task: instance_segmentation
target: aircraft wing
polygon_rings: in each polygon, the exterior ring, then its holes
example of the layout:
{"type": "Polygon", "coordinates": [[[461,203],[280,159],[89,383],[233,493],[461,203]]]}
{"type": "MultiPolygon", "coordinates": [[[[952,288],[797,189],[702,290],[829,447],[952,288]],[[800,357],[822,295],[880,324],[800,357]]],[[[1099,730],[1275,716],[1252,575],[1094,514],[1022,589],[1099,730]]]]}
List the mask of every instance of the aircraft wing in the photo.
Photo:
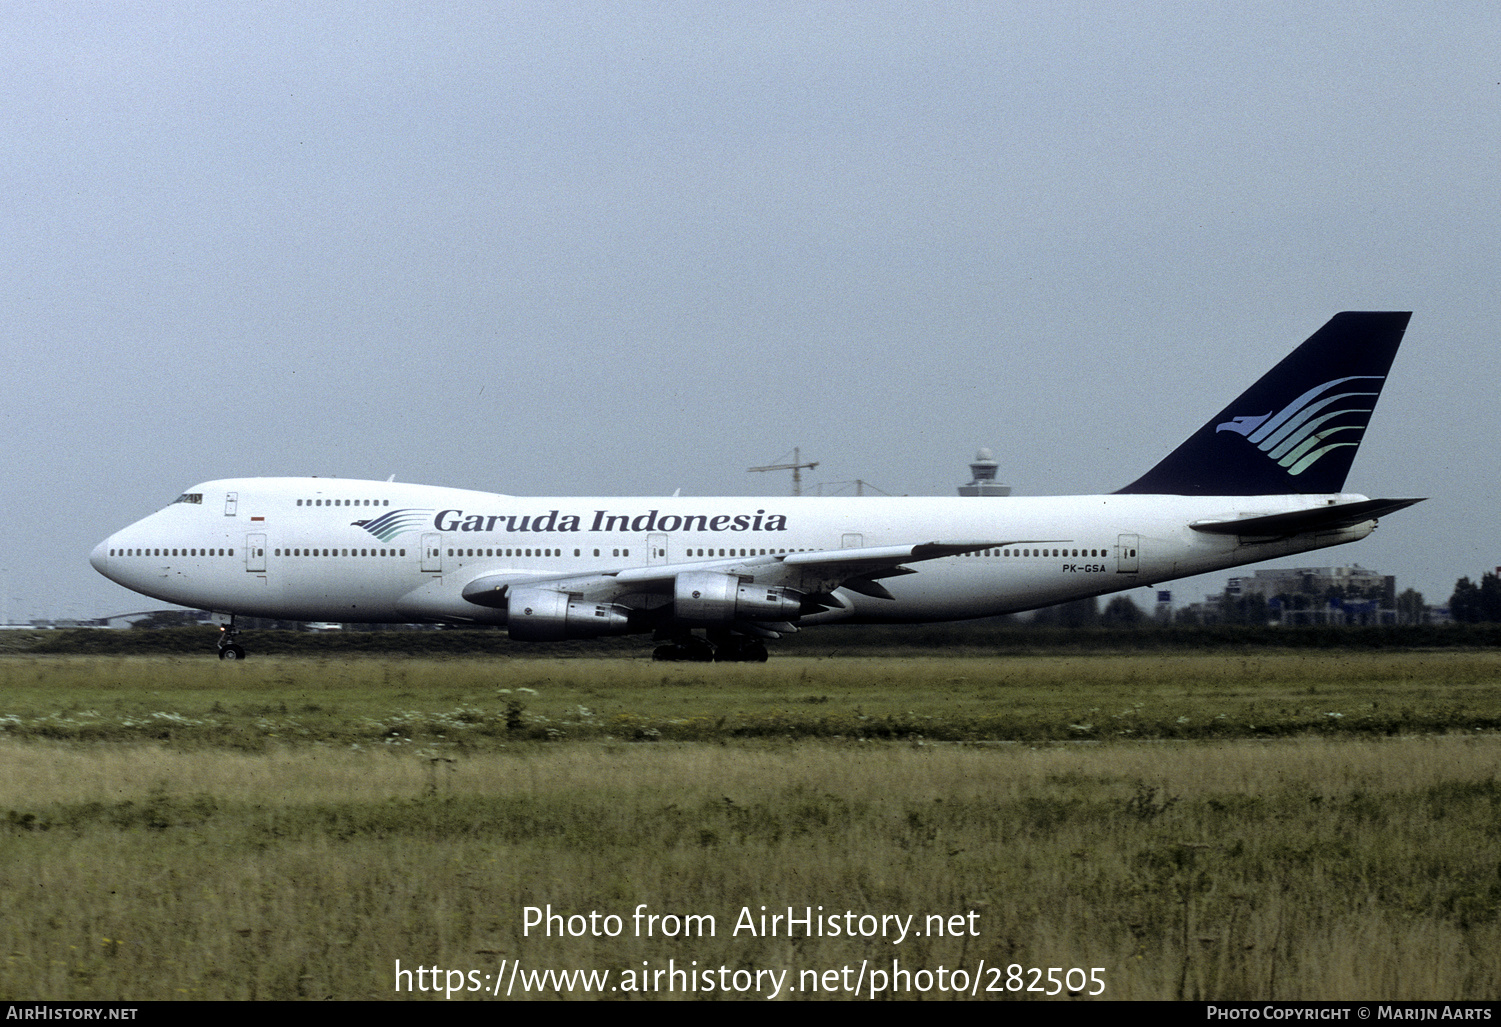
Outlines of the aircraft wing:
{"type": "Polygon", "coordinates": [[[1279,538],[1324,531],[1333,531],[1363,523],[1424,501],[1419,499],[1376,499],[1274,514],[1222,520],[1195,521],[1188,526],[1194,530],[1210,534],[1279,538]]]}
{"type": "Polygon", "coordinates": [[[827,592],[840,587],[880,598],[893,598],[874,579],[916,573],[908,564],[1000,547],[1059,541],[1036,539],[1005,540],[948,540],[896,546],[864,547],[762,555],[632,567],[586,575],[542,575],[510,571],[481,576],[463,587],[463,598],[479,606],[502,607],[509,587],[546,588],[601,602],[629,593],[671,593],[677,576],[685,572],[711,572],[737,576],[759,585],[794,587],[807,592],[827,592]]]}

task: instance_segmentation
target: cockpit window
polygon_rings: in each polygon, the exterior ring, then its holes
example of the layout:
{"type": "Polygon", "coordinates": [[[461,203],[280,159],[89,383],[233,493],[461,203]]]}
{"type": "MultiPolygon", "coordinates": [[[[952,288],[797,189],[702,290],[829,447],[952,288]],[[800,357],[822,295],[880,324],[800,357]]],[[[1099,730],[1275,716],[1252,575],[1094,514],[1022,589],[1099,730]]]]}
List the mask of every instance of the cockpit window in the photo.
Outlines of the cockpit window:
{"type": "Polygon", "coordinates": [[[174,502],[180,503],[202,504],[202,493],[185,493],[177,498],[174,502]]]}

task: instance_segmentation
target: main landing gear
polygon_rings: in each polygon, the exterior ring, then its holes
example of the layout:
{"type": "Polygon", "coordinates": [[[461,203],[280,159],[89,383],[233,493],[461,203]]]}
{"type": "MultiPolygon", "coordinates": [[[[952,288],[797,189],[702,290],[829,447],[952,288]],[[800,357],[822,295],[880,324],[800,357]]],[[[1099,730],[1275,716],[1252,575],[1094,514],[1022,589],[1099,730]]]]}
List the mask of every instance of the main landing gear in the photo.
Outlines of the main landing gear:
{"type": "Polygon", "coordinates": [[[228,625],[221,625],[221,633],[217,642],[219,659],[227,661],[234,661],[243,660],[246,654],[243,648],[234,641],[240,630],[234,623],[234,617],[232,614],[228,625]]]}
{"type": "Polygon", "coordinates": [[[710,638],[702,638],[689,632],[665,636],[667,644],[659,645],[653,652],[653,660],[667,662],[766,662],[768,655],[765,645],[759,640],[736,634],[715,632],[710,638]]]}

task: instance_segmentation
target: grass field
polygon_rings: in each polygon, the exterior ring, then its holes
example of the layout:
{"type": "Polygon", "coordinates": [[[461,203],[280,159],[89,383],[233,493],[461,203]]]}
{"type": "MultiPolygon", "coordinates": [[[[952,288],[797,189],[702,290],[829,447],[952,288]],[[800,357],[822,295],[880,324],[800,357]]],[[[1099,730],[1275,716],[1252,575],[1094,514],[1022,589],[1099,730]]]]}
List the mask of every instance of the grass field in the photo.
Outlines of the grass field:
{"type": "MultiPolygon", "coordinates": [[[[511,661],[271,658],[225,666],[209,657],[11,657],[0,659],[0,952],[0,998],[398,998],[396,967],[443,971],[404,978],[419,998],[477,997],[543,970],[608,972],[611,997],[697,985],[696,995],[869,995],[883,972],[888,997],[1034,997],[1049,968],[1101,969],[1105,998],[1494,998],[1501,993],[1501,699],[1501,657],[1487,652],[778,661],[762,666],[665,666],[639,660],[511,661]],[[745,910],[756,924],[764,912],[840,918],[841,935],[733,930],[745,910]],[[864,916],[912,917],[905,938],[858,935],[864,916]],[[560,914],[550,938],[526,926],[529,906],[560,914]],[[661,916],[644,938],[631,914],[661,916]]],[[[583,998],[584,985],[552,981],[539,989],[583,998]]]]}
{"type": "Polygon", "coordinates": [[[284,742],[484,749],[530,740],[718,740],[754,738],[907,739],[986,741],[1255,738],[1310,734],[1367,735],[1501,728],[1501,652],[1482,652],[1211,655],[1041,656],[958,659],[781,659],[766,665],[655,664],[647,660],[554,659],[524,660],[271,657],[223,665],[209,657],[16,657],[0,659],[0,729],[10,737],[89,741],[167,741],[177,746],[210,745],[253,751],[284,742]]]}

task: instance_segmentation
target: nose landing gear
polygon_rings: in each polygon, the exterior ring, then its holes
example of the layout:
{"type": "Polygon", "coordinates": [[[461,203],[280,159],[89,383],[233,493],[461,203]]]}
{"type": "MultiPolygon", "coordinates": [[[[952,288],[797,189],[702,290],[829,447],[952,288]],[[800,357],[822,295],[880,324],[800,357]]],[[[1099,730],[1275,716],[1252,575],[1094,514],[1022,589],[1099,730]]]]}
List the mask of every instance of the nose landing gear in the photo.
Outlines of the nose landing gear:
{"type": "Polygon", "coordinates": [[[245,659],[245,650],[234,641],[240,630],[235,626],[233,614],[228,625],[221,625],[221,633],[217,643],[219,660],[236,661],[245,659]]]}

